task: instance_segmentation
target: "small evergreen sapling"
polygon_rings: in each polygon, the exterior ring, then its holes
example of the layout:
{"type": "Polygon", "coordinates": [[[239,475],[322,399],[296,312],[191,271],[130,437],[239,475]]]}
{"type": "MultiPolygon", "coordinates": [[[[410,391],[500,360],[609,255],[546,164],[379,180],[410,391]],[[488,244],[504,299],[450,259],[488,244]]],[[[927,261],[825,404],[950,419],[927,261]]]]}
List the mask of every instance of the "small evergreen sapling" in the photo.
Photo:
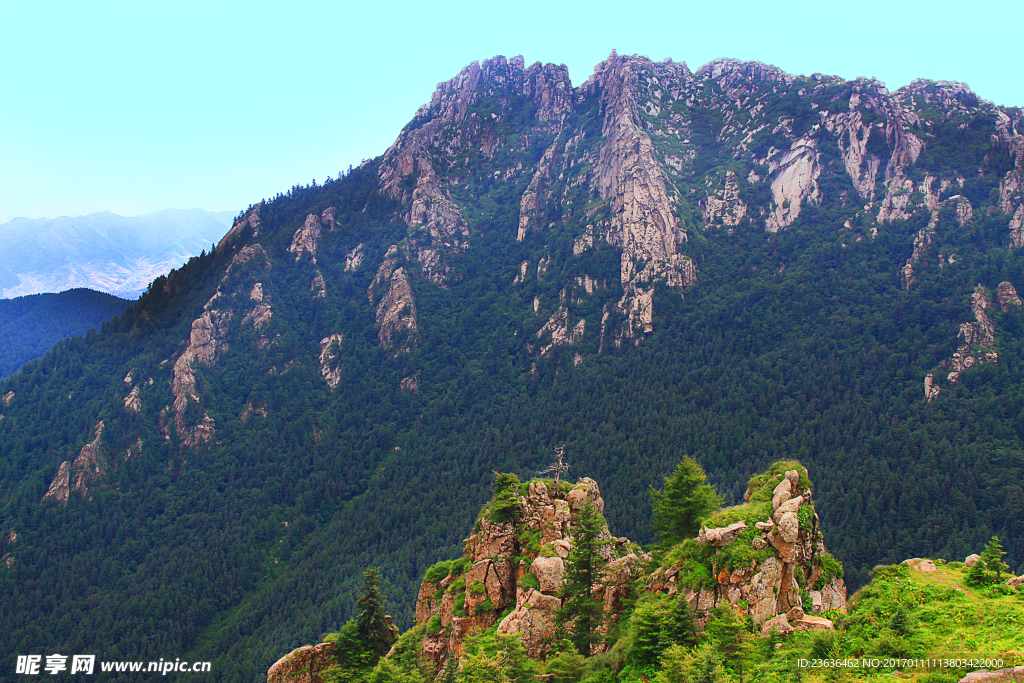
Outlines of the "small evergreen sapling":
{"type": "Polygon", "coordinates": [[[664,478],[664,488],[661,492],[651,487],[650,492],[653,502],[654,513],[653,528],[660,538],[662,546],[667,548],[686,539],[696,536],[700,529],[701,519],[721,506],[722,499],[711,485],[706,483],[706,474],[699,464],[690,456],[686,456],[671,476],[664,478]]]}
{"type": "Polygon", "coordinates": [[[1009,571],[1008,565],[1003,560],[1005,553],[997,536],[993,536],[979,558],[969,569],[966,581],[967,585],[978,586],[993,585],[1000,582],[1001,573],[1009,571]]]}

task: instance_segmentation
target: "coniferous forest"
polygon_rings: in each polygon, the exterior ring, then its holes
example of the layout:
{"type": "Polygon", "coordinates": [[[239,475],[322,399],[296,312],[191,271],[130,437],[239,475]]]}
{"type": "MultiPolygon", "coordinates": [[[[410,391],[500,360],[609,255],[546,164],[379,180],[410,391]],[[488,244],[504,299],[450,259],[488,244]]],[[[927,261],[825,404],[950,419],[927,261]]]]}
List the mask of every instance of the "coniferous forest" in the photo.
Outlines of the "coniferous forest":
{"type": "Polygon", "coordinates": [[[741,502],[749,478],[777,460],[798,460],[814,474],[816,509],[851,589],[866,584],[872,567],[921,556],[963,559],[998,534],[1013,572],[1024,570],[1024,313],[1020,304],[998,302],[1001,282],[1024,288],[1024,258],[1019,247],[1020,110],[996,108],[974,95],[922,82],[903,95],[883,93],[876,82],[790,76],[759,64],[713,64],[700,71],[613,55],[583,87],[558,88],[559,68],[498,59],[470,67],[415,116],[388,153],[336,178],[300,186],[248,208],[219,246],[153,283],[138,302],[85,337],[68,338],[0,383],[0,611],[0,671],[7,677],[17,653],[94,652],[107,659],[185,658],[214,661],[219,681],[256,681],[286,651],[337,630],[354,616],[364,570],[377,566],[395,622],[406,629],[425,568],[457,555],[499,471],[531,479],[563,445],[572,476],[600,481],[611,532],[644,544],[653,542],[650,492],[687,454],[699,462],[727,505],[741,502]],[[953,354],[973,359],[950,381],[953,354]],[[926,374],[942,390],[925,399],[926,374]],[[661,229],[660,248],[642,241],[661,229]],[[800,182],[773,183],[790,170],[800,182]],[[975,315],[983,290],[985,323],[975,315]]]}
{"type": "Polygon", "coordinates": [[[90,330],[99,330],[103,322],[123,313],[131,302],[106,294],[86,289],[75,289],[55,294],[39,294],[0,301],[0,372],[0,378],[5,378],[13,373],[26,362],[40,357],[58,341],[67,337],[86,334],[90,330]]]}

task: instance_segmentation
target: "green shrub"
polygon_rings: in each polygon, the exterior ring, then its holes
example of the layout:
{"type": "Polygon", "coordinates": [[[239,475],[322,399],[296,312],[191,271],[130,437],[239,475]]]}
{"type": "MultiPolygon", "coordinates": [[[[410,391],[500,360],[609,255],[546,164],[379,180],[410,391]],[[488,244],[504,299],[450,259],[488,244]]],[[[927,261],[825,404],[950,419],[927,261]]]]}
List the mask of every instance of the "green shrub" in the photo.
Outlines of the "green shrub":
{"type": "Polygon", "coordinates": [[[774,462],[766,472],[756,475],[749,480],[747,493],[750,500],[771,501],[773,489],[782,481],[786,471],[795,470],[799,473],[798,487],[803,490],[811,490],[811,484],[805,468],[796,460],[788,460],[774,462]]]}
{"type": "Polygon", "coordinates": [[[683,567],[680,571],[678,580],[679,584],[693,590],[698,591],[703,588],[709,589],[713,589],[718,582],[710,567],[694,559],[684,560],[683,567]]]}
{"type": "MultiPolygon", "coordinates": [[[[821,571],[813,586],[814,590],[820,590],[834,579],[844,577],[844,568],[841,562],[836,559],[827,551],[818,557],[821,567],[821,571]]],[[[909,571],[904,575],[909,576],[909,571]]],[[[898,565],[905,567],[906,565],[898,565]]]]}
{"type": "Polygon", "coordinates": [[[427,628],[427,633],[430,635],[434,635],[440,632],[443,628],[442,624],[442,620],[440,615],[435,615],[428,621],[427,628]]]}
{"type": "Polygon", "coordinates": [[[486,517],[494,523],[508,522],[516,518],[522,512],[517,494],[521,483],[515,474],[505,473],[496,476],[494,494],[491,502],[487,507],[486,517]]]}
{"type": "Polygon", "coordinates": [[[449,560],[450,561],[442,561],[435,564],[428,568],[424,575],[423,580],[424,582],[433,583],[439,582],[449,575],[453,561],[449,560]]]}
{"type": "Polygon", "coordinates": [[[486,592],[486,588],[484,582],[476,581],[469,585],[468,590],[470,594],[478,595],[486,592]]]}
{"type": "Polygon", "coordinates": [[[846,652],[846,645],[845,638],[842,631],[825,631],[814,636],[810,650],[810,657],[814,659],[830,659],[841,658],[846,652]]]}
{"type": "Polygon", "coordinates": [[[492,602],[488,599],[486,599],[474,607],[476,613],[493,612],[495,609],[492,602]]]}
{"type": "Polygon", "coordinates": [[[800,531],[807,532],[811,531],[813,527],[813,520],[815,513],[812,505],[801,505],[797,511],[798,523],[800,531]]]}
{"type": "Polygon", "coordinates": [[[465,577],[460,577],[452,582],[449,586],[448,590],[449,594],[454,594],[461,593],[465,591],[465,577]]]}
{"type": "Polygon", "coordinates": [[[465,556],[452,562],[450,568],[450,575],[453,577],[458,577],[465,573],[466,570],[470,564],[470,558],[465,556]]]}
{"type": "Polygon", "coordinates": [[[527,589],[540,590],[539,580],[531,573],[527,573],[517,581],[517,585],[522,588],[527,589]]]}
{"type": "Polygon", "coordinates": [[[580,655],[574,652],[562,652],[553,657],[549,658],[544,668],[544,672],[549,678],[550,683],[575,683],[580,680],[586,660],[580,655]]]}

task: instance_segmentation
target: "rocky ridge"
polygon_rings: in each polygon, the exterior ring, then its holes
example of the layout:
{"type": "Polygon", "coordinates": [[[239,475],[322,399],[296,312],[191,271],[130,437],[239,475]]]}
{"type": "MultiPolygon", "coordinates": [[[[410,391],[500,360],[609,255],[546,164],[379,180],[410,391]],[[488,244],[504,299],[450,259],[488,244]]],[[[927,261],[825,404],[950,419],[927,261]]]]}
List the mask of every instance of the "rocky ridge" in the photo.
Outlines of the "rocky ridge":
{"type": "MultiPolygon", "coordinates": [[[[601,603],[605,616],[604,633],[622,616],[626,599],[636,599],[635,588],[685,598],[699,630],[705,627],[714,608],[728,603],[746,612],[764,633],[832,629],[832,622],[819,613],[846,610],[846,590],[841,565],[825,549],[805,467],[794,461],[777,463],[750,481],[745,504],[713,514],[697,536],[672,548],[658,567],[650,556],[626,538],[613,538],[602,518],[600,552],[608,563],[599,582],[592,587],[592,595],[601,603]],[[707,525],[737,516],[745,518],[720,527],[707,525]]],[[[597,483],[587,477],[556,488],[551,480],[535,480],[521,484],[511,475],[499,475],[494,497],[481,512],[459,559],[436,564],[425,573],[416,602],[415,623],[424,633],[418,651],[439,671],[458,660],[470,635],[492,628],[499,634],[517,636],[530,658],[543,659],[551,652],[556,636],[556,619],[565,597],[562,590],[567,559],[574,550],[574,534],[580,510],[588,504],[601,515],[606,507],[597,483]]],[[[331,663],[330,642],[297,649],[277,662],[268,673],[268,682],[284,681],[284,671],[320,671],[331,663]]]]}
{"type": "MultiPolygon", "coordinates": [[[[486,508],[465,543],[465,555],[456,562],[442,564],[444,576],[427,575],[419,591],[416,607],[416,624],[428,623],[427,634],[422,642],[422,652],[440,667],[451,657],[457,658],[468,635],[496,624],[498,633],[517,635],[532,657],[542,657],[550,650],[555,632],[555,618],[562,605],[561,590],[566,560],[572,549],[572,538],[578,513],[588,503],[600,514],[605,508],[597,483],[585,477],[570,488],[556,493],[548,481],[533,481],[518,486],[514,494],[516,510],[508,521],[494,521],[486,508]]],[[[612,538],[605,523],[601,531],[602,551],[608,564],[604,580],[593,589],[611,620],[615,618],[634,578],[638,577],[643,561],[650,559],[625,538],[612,538]]]]}
{"type": "MultiPolygon", "coordinates": [[[[481,154],[494,169],[492,180],[520,187],[517,241],[546,240],[557,224],[575,231],[574,257],[593,247],[595,238],[619,250],[621,294],[614,310],[624,318],[617,341],[652,332],[654,284],[660,282],[681,293],[697,281],[697,267],[687,252],[687,235],[691,230],[752,223],[774,233],[794,223],[806,205],[838,201],[848,208],[846,224],[858,239],[876,235],[882,226],[926,212],[932,218],[919,235],[901,275],[908,290],[933,239],[941,207],[950,205],[960,226],[971,223],[976,208],[966,196],[939,197],[954,183],[963,188],[966,169],[951,174],[928,159],[929,167],[917,168],[933,134],[949,119],[964,120],[961,129],[991,116],[991,145],[1014,159],[999,181],[999,210],[1007,215],[1007,242],[1019,245],[1022,219],[1020,111],[997,108],[958,83],[917,81],[892,93],[873,79],[844,80],[827,76],[796,77],[755,61],[715,60],[694,73],[683,64],[612,53],[580,88],[572,89],[564,67],[535,64],[526,69],[521,58],[498,58],[471,65],[442,85],[385,155],[379,171],[382,189],[406,205],[410,237],[392,247],[414,263],[412,271],[441,284],[451,276],[449,257],[468,247],[469,227],[460,205],[471,182],[464,161],[481,154]],[[726,161],[741,158],[750,171],[738,174],[726,161]],[[839,173],[848,185],[835,195],[822,188],[843,185],[832,180],[839,173]],[[517,103],[528,115],[515,125],[517,103]],[[537,157],[523,156],[532,142],[537,157]]],[[[387,282],[394,265],[380,268],[378,279],[387,282]]]]}
{"type": "Polygon", "coordinates": [[[101,439],[104,429],[104,422],[100,421],[95,427],[92,440],[83,446],[76,458],[71,462],[65,461],[61,463],[42,501],[52,501],[66,507],[72,494],[76,493],[85,498],[91,498],[90,492],[102,479],[108,468],[108,462],[101,446],[101,439]]]}
{"type": "Polygon", "coordinates": [[[831,628],[831,622],[810,614],[831,610],[846,610],[846,587],[842,577],[842,566],[825,549],[819,518],[813,507],[811,486],[805,469],[796,462],[781,462],[751,480],[743,505],[725,509],[710,518],[696,539],[685,542],[668,553],[661,566],[651,573],[647,580],[648,591],[683,596],[690,605],[698,624],[703,628],[715,607],[729,603],[741,609],[765,632],[773,628],[782,633],[797,629],[831,628]],[[720,527],[707,525],[735,520],[720,527]]]}

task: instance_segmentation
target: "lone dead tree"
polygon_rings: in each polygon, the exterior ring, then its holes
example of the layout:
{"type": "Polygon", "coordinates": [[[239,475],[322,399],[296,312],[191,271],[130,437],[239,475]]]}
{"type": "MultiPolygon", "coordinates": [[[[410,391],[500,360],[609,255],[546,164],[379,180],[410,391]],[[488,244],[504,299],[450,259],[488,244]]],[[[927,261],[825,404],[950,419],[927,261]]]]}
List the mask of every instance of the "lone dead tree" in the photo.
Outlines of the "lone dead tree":
{"type": "Polygon", "coordinates": [[[570,466],[564,459],[564,445],[554,448],[553,463],[539,474],[543,475],[554,473],[554,487],[556,496],[560,490],[558,486],[560,476],[569,470],[570,466]]]}

